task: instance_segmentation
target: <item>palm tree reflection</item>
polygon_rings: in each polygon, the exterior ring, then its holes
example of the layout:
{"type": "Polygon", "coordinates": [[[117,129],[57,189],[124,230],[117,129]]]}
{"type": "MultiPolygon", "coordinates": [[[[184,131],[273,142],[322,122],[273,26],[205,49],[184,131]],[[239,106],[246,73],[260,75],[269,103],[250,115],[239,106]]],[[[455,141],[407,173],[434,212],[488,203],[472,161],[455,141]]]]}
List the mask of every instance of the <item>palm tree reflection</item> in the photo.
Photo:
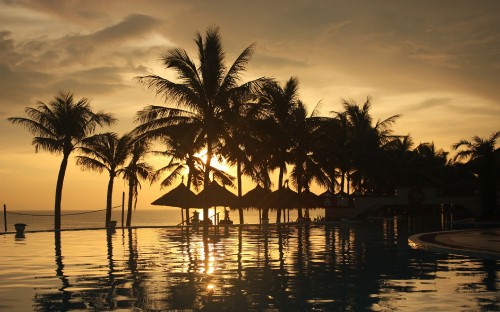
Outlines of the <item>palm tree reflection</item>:
{"type": "MultiPolygon", "coordinates": [[[[153,231],[141,237],[142,229],[126,229],[120,245],[113,233],[106,233],[106,248],[91,266],[89,271],[74,266],[64,267],[60,232],[55,234],[55,269],[58,285],[51,294],[41,290],[35,297],[35,310],[40,311],[61,311],[77,309],[106,310],[118,309],[131,310],[198,310],[202,311],[319,310],[337,311],[370,309],[372,305],[391,306],[394,292],[401,294],[419,291],[415,285],[419,280],[436,279],[439,264],[448,256],[428,253],[425,258],[416,255],[405,243],[408,232],[423,230],[412,217],[375,223],[319,226],[312,224],[236,227],[229,227],[229,235],[214,243],[204,236],[185,229],[171,229],[159,230],[159,237],[150,241],[153,231]]],[[[498,265],[495,261],[477,261],[476,267],[469,270],[469,282],[458,290],[465,293],[473,288],[495,293],[498,265]]]]}

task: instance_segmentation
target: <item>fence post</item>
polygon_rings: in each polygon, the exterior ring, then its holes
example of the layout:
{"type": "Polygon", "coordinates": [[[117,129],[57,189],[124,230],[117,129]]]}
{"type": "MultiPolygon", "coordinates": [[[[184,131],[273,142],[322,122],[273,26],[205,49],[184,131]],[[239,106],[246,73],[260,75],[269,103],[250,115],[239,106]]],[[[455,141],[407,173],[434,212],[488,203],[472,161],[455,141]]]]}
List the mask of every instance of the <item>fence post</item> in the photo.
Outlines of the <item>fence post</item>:
{"type": "Polygon", "coordinates": [[[6,233],[7,231],[7,217],[6,208],[6,204],[4,204],[4,227],[6,233]]]}

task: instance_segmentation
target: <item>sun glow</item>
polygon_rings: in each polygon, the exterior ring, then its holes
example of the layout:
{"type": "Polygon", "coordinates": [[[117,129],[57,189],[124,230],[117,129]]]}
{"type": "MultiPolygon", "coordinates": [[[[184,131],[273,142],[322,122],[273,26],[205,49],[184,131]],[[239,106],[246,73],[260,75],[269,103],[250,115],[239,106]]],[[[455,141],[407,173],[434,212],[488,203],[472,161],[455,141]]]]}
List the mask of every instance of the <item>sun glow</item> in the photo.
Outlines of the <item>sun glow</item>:
{"type": "MultiPolygon", "coordinates": [[[[232,169],[227,163],[225,159],[222,157],[218,157],[217,155],[213,155],[211,159],[211,163],[210,161],[211,166],[219,170],[223,171],[227,173],[232,169]]],[[[204,163],[206,163],[207,158],[207,154],[206,149],[197,154],[196,152],[195,156],[201,158],[204,163]]]]}

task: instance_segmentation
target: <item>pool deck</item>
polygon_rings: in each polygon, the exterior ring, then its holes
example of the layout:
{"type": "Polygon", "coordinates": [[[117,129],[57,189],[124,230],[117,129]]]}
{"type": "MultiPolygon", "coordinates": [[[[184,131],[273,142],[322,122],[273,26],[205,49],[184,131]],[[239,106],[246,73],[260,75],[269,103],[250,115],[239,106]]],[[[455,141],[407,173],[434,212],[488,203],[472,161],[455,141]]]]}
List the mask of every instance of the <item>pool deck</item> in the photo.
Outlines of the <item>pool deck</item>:
{"type": "Polygon", "coordinates": [[[490,228],[488,229],[472,229],[452,231],[436,232],[415,234],[408,238],[408,242],[411,247],[417,249],[422,249],[432,251],[459,254],[482,258],[500,260],[500,228],[490,228]]]}

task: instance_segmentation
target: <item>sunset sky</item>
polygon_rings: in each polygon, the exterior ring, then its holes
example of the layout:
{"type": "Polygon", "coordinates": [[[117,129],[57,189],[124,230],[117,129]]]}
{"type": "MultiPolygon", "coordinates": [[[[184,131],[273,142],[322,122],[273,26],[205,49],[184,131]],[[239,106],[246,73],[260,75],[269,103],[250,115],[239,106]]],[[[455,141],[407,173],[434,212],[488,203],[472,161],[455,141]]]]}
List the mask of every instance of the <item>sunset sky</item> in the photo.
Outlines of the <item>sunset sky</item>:
{"type": "MultiPolygon", "coordinates": [[[[161,100],[134,82],[132,77],[152,73],[172,78],[171,73],[162,68],[159,58],[167,48],[182,47],[196,60],[194,35],[212,25],[219,26],[228,64],[248,45],[256,42],[256,50],[243,79],[248,80],[263,76],[274,77],[282,82],[296,75],[300,82],[300,97],[312,109],[319,101],[324,115],[341,110],[341,99],[352,99],[362,104],[368,95],[372,97],[372,113],[375,119],[384,119],[395,114],[403,114],[394,128],[396,134],[411,134],[415,142],[434,142],[437,147],[448,151],[454,142],[477,135],[486,137],[500,128],[500,31],[500,1],[328,1],[126,1],[62,0],[56,1],[2,0],[0,5],[0,199],[10,210],[53,209],[55,184],[61,157],[43,151],[35,154],[28,131],[7,121],[7,117],[24,116],[24,107],[36,105],[37,101],[49,102],[59,90],[72,91],[77,99],[88,97],[94,109],[115,113],[120,123],[103,131],[114,131],[121,134],[132,129],[135,113],[146,105],[162,104],[161,100]]],[[[63,209],[100,209],[105,207],[107,175],[81,171],[71,158],[66,176],[63,194],[63,209]]],[[[139,208],[151,208],[149,203],[165,192],[157,184],[144,183],[139,198],[139,208]]],[[[119,179],[115,184],[115,204],[119,204],[126,185],[119,179]]],[[[247,184],[244,193],[254,186],[247,184]]]]}

